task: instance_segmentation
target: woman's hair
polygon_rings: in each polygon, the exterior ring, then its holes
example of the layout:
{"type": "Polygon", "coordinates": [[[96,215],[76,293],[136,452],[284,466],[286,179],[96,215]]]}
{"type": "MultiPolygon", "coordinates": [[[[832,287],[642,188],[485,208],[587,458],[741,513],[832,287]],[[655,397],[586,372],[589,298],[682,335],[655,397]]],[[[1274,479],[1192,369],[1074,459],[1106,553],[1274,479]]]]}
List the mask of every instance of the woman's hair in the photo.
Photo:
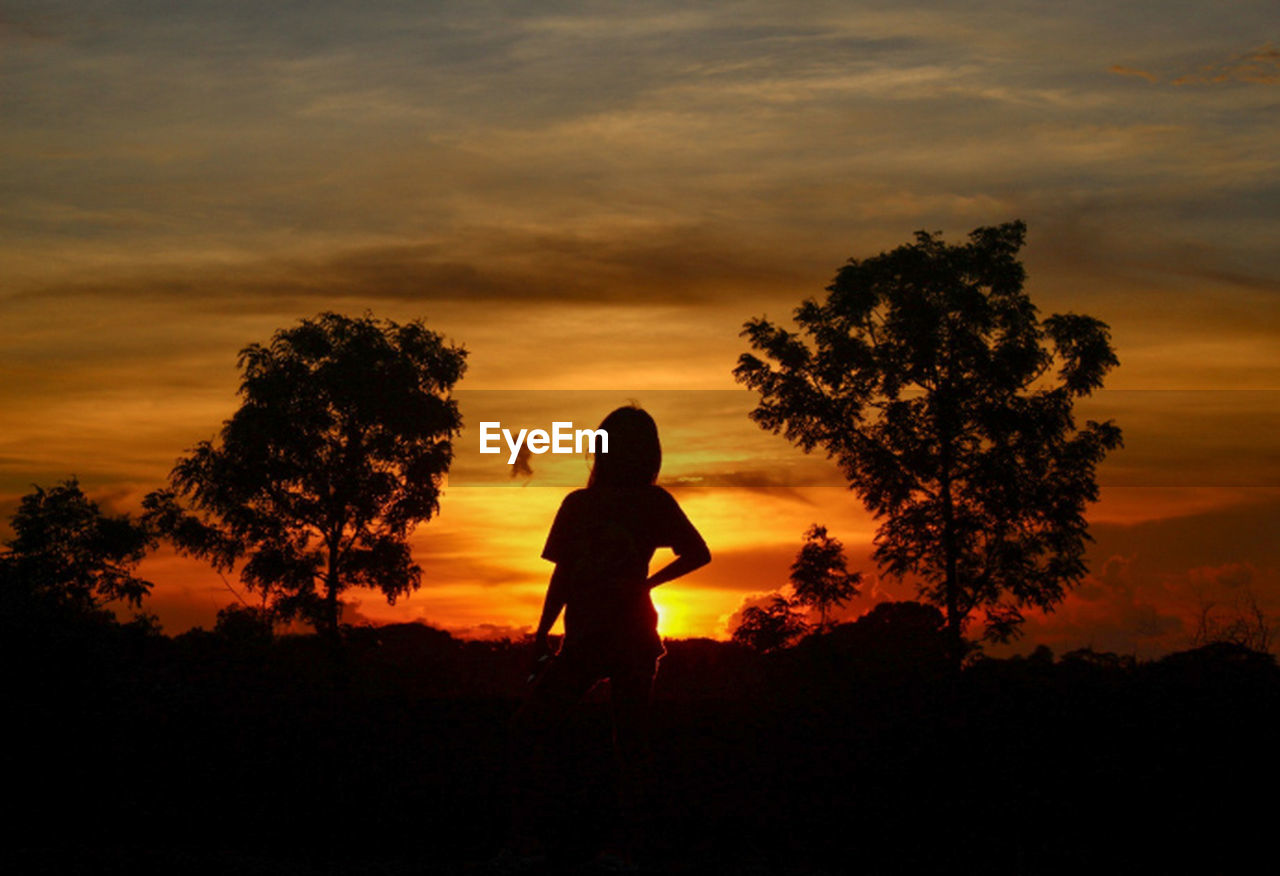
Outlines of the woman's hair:
{"type": "Polygon", "coordinates": [[[599,427],[608,434],[608,453],[596,452],[587,487],[627,487],[648,486],[656,483],[661,464],[662,453],[655,421],[647,412],[635,405],[619,407],[606,416],[599,427]]]}

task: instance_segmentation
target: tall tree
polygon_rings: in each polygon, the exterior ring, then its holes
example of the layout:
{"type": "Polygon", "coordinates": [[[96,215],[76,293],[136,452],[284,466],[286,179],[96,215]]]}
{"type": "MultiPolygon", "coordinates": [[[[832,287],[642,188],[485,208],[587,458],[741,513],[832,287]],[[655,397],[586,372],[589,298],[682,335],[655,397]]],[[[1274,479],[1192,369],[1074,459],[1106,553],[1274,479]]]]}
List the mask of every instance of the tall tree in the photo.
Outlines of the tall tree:
{"type": "Polygon", "coordinates": [[[867,508],[880,520],[873,557],[887,574],[915,579],[923,597],[942,608],[958,655],[967,621],[975,611],[982,615],[985,639],[1004,642],[1017,634],[1027,607],[1051,610],[1085,574],[1086,504],[1097,499],[1095,468],[1108,451],[1121,445],[1121,431],[1112,421],[1075,423],[1074,401],[1102,386],[1104,375],[1118,363],[1104,322],[1070,312],[1042,319],[1023,288],[1025,272],[1016,255],[1025,242],[1025,224],[1017,221],[974,230],[965,244],[947,245],[937,235],[918,231],[915,242],[841,267],[823,300],[806,300],[794,311],[798,334],[759,317],[745,323],[743,336],[773,363],[743,353],[734,372],[738,380],[761,394],[751,419],[809,451],[821,447],[837,464],[867,508]]]}
{"type": "Polygon", "coordinates": [[[0,581],[4,581],[6,601],[35,600],[79,611],[95,612],[111,601],[121,600],[137,608],[152,586],[151,582],[135,577],[134,570],[155,541],[143,525],[126,514],[110,515],[102,513],[97,504],[86,497],[73,477],[47,490],[39,487],[22,498],[11,523],[15,537],[6,543],[8,550],[0,555],[0,581]]]}
{"type": "Polygon", "coordinates": [[[862,573],[848,571],[843,545],[839,540],[829,536],[826,527],[815,523],[805,532],[805,540],[790,569],[790,580],[796,602],[817,609],[820,615],[820,630],[827,629],[831,609],[844,604],[857,595],[862,573]]]}
{"type": "Polygon", "coordinates": [[[146,497],[147,517],[185,553],[206,559],[225,572],[243,560],[239,574],[246,585],[265,594],[278,618],[304,617],[330,636],[337,637],[341,592],[354,585],[380,589],[390,602],[420,586],[421,568],[413,562],[406,538],[414,527],[438,512],[440,484],[453,458],[452,440],[462,428],[460,414],[450,392],[465,370],[465,349],[452,346],[417,320],[406,324],[325,313],[275,334],[269,345],[251,344],[240,352],[242,406],[222,428],[219,443],[201,442],[173,468],[169,488],[146,497]]]}

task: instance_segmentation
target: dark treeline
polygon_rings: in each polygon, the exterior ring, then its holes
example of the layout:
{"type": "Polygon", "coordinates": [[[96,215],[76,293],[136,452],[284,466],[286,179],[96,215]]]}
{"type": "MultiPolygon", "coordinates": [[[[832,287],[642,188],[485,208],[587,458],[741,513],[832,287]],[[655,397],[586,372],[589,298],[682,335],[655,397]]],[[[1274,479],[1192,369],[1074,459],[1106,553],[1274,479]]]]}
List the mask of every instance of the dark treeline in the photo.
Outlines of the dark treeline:
{"type": "MultiPolygon", "coordinates": [[[[1223,643],[1146,662],[1090,651],[975,661],[956,673],[936,610],[899,602],[770,654],[711,640],[669,641],[656,692],[654,747],[661,792],[649,859],[658,872],[822,873],[843,872],[1233,872],[1260,843],[1261,802],[1278,777],[1274,747],[1280,676],[1273,657],[1223,643]]],[[[26,869],[137,870],[213,865],[227,872],[328,873],[474,872],[502,843],[507,807],[502,776],[506,724],[522,696],[528,664],[528,643],[462,641],[417,623],[348,630],[339,662],[318,635],[272,637],[246,612],[225,612],[217,629],[166,637],[145,621],[119,625],[101,612],[3,618],[9,676],[9,792],[20,803],[12,823],[26,869]]],[[[607,703],[598,688],[564,729],[562,781],[546,823],[565,868],[592,855],[570,838],[609,817],[612,782],[607,703]]]]}

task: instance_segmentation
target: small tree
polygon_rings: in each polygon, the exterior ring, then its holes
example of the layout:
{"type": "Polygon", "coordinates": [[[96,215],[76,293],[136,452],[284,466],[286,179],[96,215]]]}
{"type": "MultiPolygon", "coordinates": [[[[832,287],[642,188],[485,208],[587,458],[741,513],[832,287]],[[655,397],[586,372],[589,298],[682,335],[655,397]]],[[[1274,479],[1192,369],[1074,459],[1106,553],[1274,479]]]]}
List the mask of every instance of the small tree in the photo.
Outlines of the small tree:
{"type": "Polygon", "coordinates": [[[805,533],[805,541],[791,567],[789,580],[794,590],[796,602],[817,609],[820,614],[820,630],[826,630],[829,625],[829,613],[832,608],[843,605],[857,595],[862,576],[860,572],[848,573],[842,542],[828,535],[826,527],[814,523],[805,533]]]}
{"type": "Polygon", "coordinates": [[[1224,605],[1211,601],[1202,594],[1199,602],[1196,627],[1190,638],[1191,647],[1200,647],[1220,643],[1229,643],[1260,652],[1270,652],[1275,637],[1276,619],[1268,615],[1251,588],[1247,586],[1232,602],[1224,605]]]}
{"type": "Polygon", "coordinates": [[[240,352],[242,406],[221,430],[220,443],[202,442],[172,470],[169,487],[146,498],[149,519],[185,553],[206,559],[223,572],[243,560],[240,575],[246,585],[267,595],[273,612],[282,619],[302,616],[336,639],[339,620],[339,594],[352,585],[378,588],[390,602],[420,586],[421,569],[412,560],[406,538],[414,527],[437,512],[441,481],[453,458],[452,441],[462,427],[457,405],[449,393],[465,369],[465,350],[450,345],[418,321],[403,324],[326,313],[275,334],[269,345],[252,344],[240,352]]]}
{"type": "Polygon", "coordinates": [[[4,584],[6,602],[35,601],[83,612],[101,611],[111,601],[122,600],[137,609],[153,584],[134,575],[135,568],[155,542],[144,526],[126,514],[106,515],[81,492],[77,479],[73,477],[47,490],[39,487],[22,498],[17,512],[10,521],[16,537],[6,543],[8,550],[0,556],[0,579],[4,584]]]}
{"type": "Polygon", "coordinates": [[[943,608],[957,658],[963,653],[962,633],[972,612],[983,614],[986,638],[1002,642],[1017,634],[1026,606],[1050,610],[1084,574],[1085,504],[1097,499],[1095,468],[1108,451],[1121,445],[1121,432],[1112,422],[1075,424],[1073,403],[1102,385],[1104,375],[1117,364],[1106,325],[1094,318],[1070,313],[1037,319],[1037,310],[1023,290],[1025,274],[1016,254],[1025,240],[1023,222],[976,229],[964,245],[947,245],[931,233],[917,232],[916,242],[840,268],[823,301],[806,300],[794,312],[803,336],[760,318],[746,322],[743,335],[774,364],[743,353],[735,370],[735,378],[761,394],[751,419],[810,451],[820,446],[835,460],[857,494],[880,522],[873,557],[888,575],[914,577],[924,598],[943,608]]]}
{"type": "Polygon", "coordinates": [[[743,610],[740,620],[732,635],[733,640],[760,652],[769,652],[785,647],[804,634],[809,629],[803,618],[797,613],[795,605],[783,595],[774,595],[764,606],[749,606],[743,610]]]}

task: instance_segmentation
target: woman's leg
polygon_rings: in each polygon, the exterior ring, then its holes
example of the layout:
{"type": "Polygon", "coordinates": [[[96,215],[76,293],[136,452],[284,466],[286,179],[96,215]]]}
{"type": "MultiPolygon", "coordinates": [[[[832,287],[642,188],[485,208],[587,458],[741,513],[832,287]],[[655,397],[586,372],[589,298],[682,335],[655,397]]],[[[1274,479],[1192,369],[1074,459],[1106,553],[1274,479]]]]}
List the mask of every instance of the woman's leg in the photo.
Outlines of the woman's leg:
{"type": "Polygon", "coordinates": [[[619,842],[624,853],[632,853],[644,838],[646,825],[652,814],[653,780],[652,759],[649,742],[649,727],[652,691],[656,667],[651,661],[642,665],[626,668],[613,674],[610,680],[610,699],[613,718],[615,756],[617,760],[619,781],[618,794],[621,820],[619,842]]]}
{"type": "Polygon", "coordinates": [[[541,847],[538,826],[539,817],[551,809],[555,776],[549,749],[556,732],[568,716],[571,709],[599,679],[600,674],[587,662],[563,654],[556,657],[536,683],[528,698],[512,719],[509,729],[507,763],[512,806],[509,846],[518,853],[529,854],[541,847]]]}

